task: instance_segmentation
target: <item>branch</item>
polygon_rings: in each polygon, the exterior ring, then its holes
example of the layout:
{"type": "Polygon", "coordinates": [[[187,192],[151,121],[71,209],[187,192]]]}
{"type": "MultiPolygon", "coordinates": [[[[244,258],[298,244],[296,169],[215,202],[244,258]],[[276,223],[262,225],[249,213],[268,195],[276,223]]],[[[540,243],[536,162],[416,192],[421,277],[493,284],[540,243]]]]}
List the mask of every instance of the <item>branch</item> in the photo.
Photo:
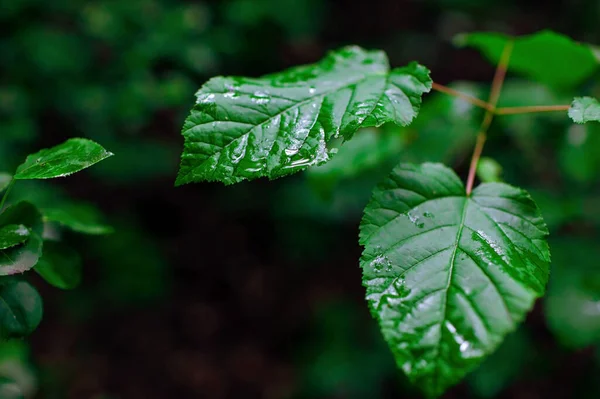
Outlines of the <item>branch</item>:
{"type": "Polygon", "coordinates": [[[491,110],[493,107],[488,103],[484,101],[473,96],[467,94],[442,85],[434,82],[432,84],[432,89],[458,98],[463,100],[475,106],[482,108],[486,110],[491,110]]]}
{"type": "Polygon", "coordinates": [[[532,113],[545,112],[561,112],[568,111],[571,105],[550,105],[548,106],[533,106],[513,107],[509,107],[497,108],[494,112],[498,115],[512,115],[532,113]]]}
{"type": "Polygon", "coordinates": [[[466,195],[469,196],[472,191],[476,170],[487,136],[487,132],[490,126],[496,111],[496,107],[506,75],[507,69],[514,44],[514,41],[508,41],[505,46],[500,60],[495,73],[491,88],[488,104],[491,105],[491,109],[487,109],[477,137],[476,143],[470,165],[466,188],[466,195]]]}

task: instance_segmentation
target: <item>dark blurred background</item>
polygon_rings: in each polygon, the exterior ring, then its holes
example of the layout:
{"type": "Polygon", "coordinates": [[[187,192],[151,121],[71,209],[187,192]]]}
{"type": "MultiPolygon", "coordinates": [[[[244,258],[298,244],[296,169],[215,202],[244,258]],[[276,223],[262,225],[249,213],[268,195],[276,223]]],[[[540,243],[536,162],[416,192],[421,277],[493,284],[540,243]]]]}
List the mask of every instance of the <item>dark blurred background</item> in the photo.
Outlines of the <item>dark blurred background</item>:
{"type": "MultiPolygon", "coordinates": [[[[0,372],[12,373],[32,398],[116,399],[161,398],[309,398],[364,399],[421,397],[402,377],[366,308],[359,267],[358,223],[373,186],[397,161],[444,161],[464,177],[481,113],[464,103],[436,94],[428,96],[419,121],[406,130],[391,126],[362,132],[358,144],[382,140],[387,150],[364,162],[369,167],[351,170],[353,146],[340,150],[341,163],[272,182],[258,181],[227,187],[210,183],[173,188],[182,141],[180,129],[198,89],[211,75],[260,75],[322,58],[326,51],[351,43],[386,50],[394,67],[416,59],[431,69],[434,80],[485,98],[494,69],[476,51],[455,49],[450,41],[456,33],[480,30],[525,34],[548,28],[590,43],[600,44],[600,2],[596,0],[533,1],[481,0],[372,0],[367,2],[334,0],[98,0],[0,0],[0,171],[12,171],[29,153],[80,135],[97,141],[117,155],[79,175],[45,184],[19,183],[11,199],[26,198],[41,204],[69,199],[97,204],[117,231],[109,236],[65,237],[84,257],[85,272],[83,286],[71,292],[60,291],[31,276],[45,299],[45,320],[28,341],[0,345],[0,372]]],[[[547,299],[540,300],[524,325],[473,374],[443,397],[450,398],[600,398],[600,293],[600,229],[600,128],[570,125],[564,115],[524,115],[495,121],[484,154],[500,163],[505,181],[527,188],[542,208],[552,234],[552,278],[547,299]]],[[[500,104],[506,106],[568,103],[575,93],[556,91],[510,75],[500,104]]],[[[578,93],[600,96],[600,80],[581,87],[578,93]]]]}

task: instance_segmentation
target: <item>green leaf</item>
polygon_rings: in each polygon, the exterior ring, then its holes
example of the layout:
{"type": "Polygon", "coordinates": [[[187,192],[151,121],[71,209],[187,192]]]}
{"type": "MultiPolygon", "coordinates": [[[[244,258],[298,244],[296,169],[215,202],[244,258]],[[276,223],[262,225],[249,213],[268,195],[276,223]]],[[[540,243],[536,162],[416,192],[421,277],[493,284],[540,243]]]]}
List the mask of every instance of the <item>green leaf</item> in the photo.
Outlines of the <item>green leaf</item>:
{"type": "Polygon", "coordinates": [[[28,156],[25,162],[18,167],[14,179],[46,179],[66,176],[82,170],[91,166],[113,155],[98,144],[90,140],[81,138],[72,138],[61,144],[51,148],[42,150],[37,153],[28,156]]]}
{"type": "Polygon", "coordinates": [[[358,132],[352,140],[340,147],[339,151],[328,163],[308,169],[307,175],[312,182],[318,182],[330,186],[344,179],[352,178],[363,174],[365,171],[374,169],[389,162],[397,163],[401,151],[404,146],[405,137],[398,131],[391,131],[380,129],[369,128],[358,132]]]}
{"type": "Polygon", "coordinates": [[[479,179],[483,182],[502,182],[501,174],[502,176],[502,166],[495,160],[491,158],[487,157],[482,157],[479,161],[477,167],[476,172],[479,179]]]}
{"type": "Polygon", "coordinates": [[[509,65],[509,70],[517,72],[556,88],[565,89],[578,85],[597,71],[600,65],[600,61],[595,55],[590,45],[578,43],[566,36],[548,30],[544,30],[531,35],[514,37],[498,33],[474,33],[457,35],[454,42],[459,46],[466,46],[475,48],[483,53],[488,60],[495,65],[499,62],[501,55],[506,44],[509,40],[514,40],[514,46],[509,65]]]}
{"type": "Polygon", "coordinates": [[[561,344],[570,348],[577,349],[598,343],[600,339],[600,273],[597,262],[600,252],[596,240],[579,237],[570,239],[564,238],[551,242],[553,251],[553,259],[552,272],[544,307],[548,326],[561,344]]]}
{"type": "Polygon", "coordinates": [[[10,183],[12,179],[12,175],[8,174],[9,173],[0,172],[0,192],[4,191],[7,188],[10,183]]]}
{"type": "Polygon", "coordinates": [[[582,124],[588,122],[593,121],[600,122],[600,103],[595,98],[587,97],[578,97],[574,99],[568,112],[569,117],[576,123],[582,124]]]}
{"type": "Polygon", "coordinates": [[[41,215],[35,206],[27,202],[23,201],[6,208],[0,215],[0,227],[12,225],[23,225],[30,229],[30,235],[28,240],[22,245],[5,249],[0,251],[0,276],[5,276],[24,272],[32,268],[37,262],[41,255],[43,242],[42,240],[43,226],[41,215]]]}
{"type": "Polygon", "coordinates": [[[103,222],[104,217],[98,209],[91,205],[83,203],[71,203],[63,203],[50,208],[43,208],[42,211],[45,221],[58,223],[76,232],[93,235],[99,235],[112,233],[114,231],[112,227],[103,222]]]}
{"type": "Polygon", "coordinates": [[[18,245],[24,243],[28,238],[30,234],[29,229],[25,226],[21,224],[11,224],[0,227],[0,250],[4,250],[18,245]]]}
{"type": "Polygon", "coordinates": [[[275,178],[326,162],[330,157],[329,142],[334,138],[350,139],[359,127],[378,126],[389,121],[406,127],[418,115],[422,94],[429,91],[432,83],[427,69],[416,63],[390,70],[386,55],[380,51],[367,51],[357,47],[348,47],[331,53],[319,63],[295,68],[260,78],[222,77],[213,78],[197,92],[197,102],[183,126],[185,145],[176,185],[202,181],[220,181],[227,184],[263,177],[275,178]]]}
{"type": "Polygon", "coordinates": [[[27,282],[11,278],[2,278],[0,281],[0,339],[15,338],[23,337],[31,333],[39,324],[42,318],[42,300],[35,288],[27,282]]]}
{"type": "Polygon", "coordinates": [[[43,255],[35,266],[34,269],[40,276],[50,284],[61,289],[72,289],[76,287],[81,283],[82,275],[82,270],[81,259],[77,252],[70,247],[60,242],[46,241],[44,245],[43,255]]]}
{"type": "Polygon", "coordinates": [[[514,330],[531,308],[536,298],[543,294],[549,271],[549,250],[545,239],[547,230],[537,207],[525,191],[502,183],[485,183],[476,188],[468,198],[465,194],[465,187],[453,171],[440,164],[400,164],[374,191],[360,226],[360,243],[365,246],[361,261],[366,297],[397,362],[412,382],[423,389],[427,395],[435,397],[460,380],[498,347],[505,335],[514,330]]]}

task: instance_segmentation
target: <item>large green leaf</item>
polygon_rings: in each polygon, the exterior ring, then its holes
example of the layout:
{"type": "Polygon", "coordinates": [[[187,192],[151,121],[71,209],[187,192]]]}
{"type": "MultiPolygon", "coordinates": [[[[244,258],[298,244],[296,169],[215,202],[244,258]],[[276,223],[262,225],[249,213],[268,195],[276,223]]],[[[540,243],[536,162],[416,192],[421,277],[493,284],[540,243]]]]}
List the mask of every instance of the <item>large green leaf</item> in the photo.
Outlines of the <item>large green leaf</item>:
{"type": "Polygon", "coordinates": [[[23,337],[31,333],[40,323],[42,316],[42,301],[37,291],[27,282],[11,278],[0,278],[0,339],[23,337]]]}
{"type": "Polygon", "coordinates": [[[0,227],[0,250],[4,250],[18,245],[24,243],[28,238],[30,234],[29,229],[25,226],[21,224],[11,224],[0,227]]]}
{"type": "Polygon", "coordinates": [[[460,380],[498,346],[506,334],[514,330],[538,297],[543,294],[549,271],[549,253],[546,241],[547,230],[537,207],[525,191],[502,183],[486,183],[479,186],[467,198],[464,185],[454,172],[441,164],[400,164],[375,190],[361,223],[360,243],[365,246],[361,261],[368,302],[399,365],[413,382],[431,396],[438,396],[447,388],[460,380]]]}
{"type": "Polygon", "coordinates": [[[81,259],[78,253],[70,247],[60,242],[44,241],[43,255],[33,269],[39,274],[50,284],[58,288],[65,289],[72,289],[76,287],[80,284],[82,277],[81,259]]]}
{"type": "Polygon", "coordinates": [[[42,150],[34,154],[29,155],[24,163],[19,166],[14,177],[16,179],[46,179],[66,176],[84,169],[113,155],[98,144],[90,140],[81,138],[74,138],[54,147],[42,150]]]}
{"type": "Polygon", "coordinates": [[[587,97],[578,97],[574,99],[568,112],[569,117],[575,122],[581,124],[593,121],[600,122],[600,103],[595,98],[587,97]]]}
{"type": "Polygon", "coordinates": [[[498,33],[479,33],[461,34],[455,38],[455,43],[460,46],[467,46],[475,48],[482,52],[494,65],[498,63],[506,43],[510,40],[514,40],[514,47],[509,65],[509,69],[527,76],[556,88],[569,88],[577,85],[597,71],[600,65],[600,59],[595,55],[591,45],[577,43],[568,37],[548,30],[544,30],[531,35],[514,37],[498,33]]]}
{"type": "Polygon", "coordinates": [[[330,156],[328,144],[332,138],[342,137],[348,140],[359,127],[378,126],[389,121],[405,126],[412,122],[420,108],[422,94],[429,91],[432,83],[427,69],[417,63],[391,70],[386,56],[382,51],[367,51],[357,47],[348,47],[331,53],[318,64],[297,67],[283,72],[258,78],[226,77],[213,78],[197,92],[197,102],[183,126],[185,145],[176,185],[202,181],[219,181],[229,184],[265,176],[275,178],[326,162],[330,156]]]}
{"type": "Polygon", "coordinates": [[[30,203],[23,201],[6,208],[0,215],[0,227],[12,225],[25,225],[30,231],[29,238],[23,245],[15,246],[4,250],[0,250],[0,276],[5,276],[24,272],[32,268],[37,262],[41,255],[43,242],[41,237],[43,232],[43,223],[39,211],[30,203]]]}

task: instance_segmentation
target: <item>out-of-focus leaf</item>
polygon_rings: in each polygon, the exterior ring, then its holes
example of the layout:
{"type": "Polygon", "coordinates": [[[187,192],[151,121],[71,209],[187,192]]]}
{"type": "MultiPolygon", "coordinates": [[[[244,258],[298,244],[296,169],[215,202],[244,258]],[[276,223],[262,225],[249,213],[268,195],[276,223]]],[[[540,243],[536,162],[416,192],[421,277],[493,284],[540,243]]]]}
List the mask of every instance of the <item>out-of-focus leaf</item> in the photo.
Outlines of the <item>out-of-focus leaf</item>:
{"type": "Polygon", "coordinates": [[[0,227],[0,250],[4,250],[18,245],[24,243],[29,237],[30,233],[29,229],[25,226],[21,224],[11,224],[0,227]]]}
{"type": "Polygon", "coordinates": [[[331,53],[319,63],[294,68],[257,79],[216,77],[206,83],[197,94],[197,102],[183,126],[185,145],[177,185],[202,181],[219,181],[229,184],[265,176],[275,178],[326,162],[329,158],[328,143],[335,138],[350,139],[359,127],[378,126],[389,121],[406,127],[418,115],[422,94],[429,91],[432,83],[427,69],[416,63],[391,70],[386,55],[380,51],[366,51],[358,47],[347,47],[331,53]]]}
{"type": "MultiPolygon", "coordinates": [[[[481,110],[469,103],[457,98],[438,93],[432,93],[424,102],[418,117],[411,126],[404,129],[406,145],[400,156],[403,161],[416,163],[423,162],[454,162],[456,158],[465,152],[471,152],[482,116],[481,110]]],[[[486,94],[486,90],[480,85],[468,82],[459,82],[449,85],[454,89],[482,99],[486,94]]]]}
{"type": "Polygon", "coordinates": [[[42,300],[35,288],[26,282],[12,278],[4,277],[0,279],[0,339],[15,338],[23,337],[28,335],[36,329],[42,318],[42,300]]]}
{"type": "Polygon", "coordinates": [[[374,191],[360,226],[360,243],[365,247],[361,260],[366,295],[372,314],[377,320],[399,366],[413,383],[430,396],[438,396],[461,379],[499,346],[505,336],[513,330],[531,308],[536,298],[543,295],[548,278],[550,256],[546,239],[548,231],[537,207],[525,191],[502,183],[484,183],[466,197],[464,185],[452,170],[440,164],[400,164],[374,191]]]}
{"type": "Polygon", "coordinates": [[[66,176],[89,167],[113,155],[98,144],[90,140],[81,138],[72,138],[61,144],[51,148],[41,150],[37,153],[28,156],[25,162],[17,168],[14,179],[46,179],[66,176]]]}
{"type": "Polygon", "coordinates": [[[556,88],[569,88],[577,85],[597,71],[600,66],[600,62],[592,50],[590,45],[577,43],[568,37],[548,30],[544,30],[531,35],[512,37],[498,33],[472,33],[458,35],[455,39],[456,45],[473,47],[482,52],[491,63],[498,64],[505,46],[510,40],[514,40],[514,46],[509,65],[509,70],[521,73],[540,82],[556,88]]]}
{"type": "Polygon", "coordinates": [[[482,157],[479,161],[476,171],[478,177],[481,181],[485,183],[490,182],[502,182],[501,174],[502,176],[502,166],[495,160],[491,158],[487,157],[482,157]]]}
{"type": "Polygon", "coordinates": [[[569,117],[575,122],[581,124],[593,121],[600,122],[600,103],[595,98],[589,97],[578,97],[574,99],[568,112],[569,117]]]}
{"type": "Polygon", "coordinates": [[[35,271],[42,276],[42,278],[50,284],[61,289],[72,289],[76,287],[80,284],[82,277],[82,268],[81,259],[78,253],[70,247],[60,242],[46,241],[44,244],[43,255],[34,267],[35,271]]]}
{"type": "Polygon", "coordinates": [[[98,209],[92,205],[82,203],[67,202],[48,208],[42,208],[42,213],[45,221],[50,222],[55,222],[72,230],[81,233],[95,235],[108,234],[114,232],[113,228],[104,222],[104,217],[98,209]]]}
{"type": "Polygon", "coordinates": [[[24,225],[31,231],[28,239],[25,244],[13,247],[0,251],[0,276],[5,276],[24,272],[30,269],[37,263],[42,251],[42,243],[43,223],[39,211],[30,203],[23,201],[6,208],[0,215],[0,227],[11,225],[24,225]]]}
{"type": "Polygon", "coordinates": [[[545,313],[548,325],[559,341],[564,345],[571,348],[579,348],[598,343],[600,339],[600,269],[597,261],[600,257],[600,249],[595,239],[576,238],[568,238],[561,237],[551,241],[553,254],[552,270],[550,282],[545,300],[545,313]]]}
{"type": "Polygon", "coordinates": [[[10,183],[12,179],[12,175],[11,175],[7,173],[0,172],[0,192],[1,192],[7,188],[10,183]]]}
{"type": "Polygon", "coordinates": [[[22,391],[17,382],[9,378],[4,377],[0,376],[0,398],[7,399],[26,399],[22,391]]]}
{"type": "Polygon", "coordinates": [[[515,381],[523,377],[523,372],[528,365],[528,361],[532,356],[533,352],[532,348],[534,344],[525,330],[521,328],[516,331],[508,335],[498,349],[487,358],[483,362],[473,373],[468,376],[467,381],[470,388],[478,397],[485,398],[494,398],[515,381]]]}
{"type": "Polygon", "coordinates": [[[593,123],[585,125],[571,125],[568,129],[561,147],[559,149],[559,163],[562,173],[572,180],[581,183],[591,183],[597,180],[600,175],[600,124],[593,123]]]}
{"type": "Polygon", "coordinates": [[[404,139],[401,132],[374,128],[358,131],[354,138],[340,147],[337,154],[327,163],[320,166],[308,169],[307,176],[313,183],[317,183],[331,187],[341,180],[355,177],[369,170],[376,168],[393,160],[397,161],[404,146],[404,139]]]}
{"type": "MultiPolygon", "coordinates": [[[[23,395],[28,398],[33,397],[37,389],[37,377],[35,371],[30,363],[30,351],[29,347],[25,341],[20,339],[13,339],[0,342],[0,376],[5,378],[11,382],[16,384],[23,395]]],[[[2,393],[1,387],[0,390],[0,398],[5,398],[2,393]]]]}

